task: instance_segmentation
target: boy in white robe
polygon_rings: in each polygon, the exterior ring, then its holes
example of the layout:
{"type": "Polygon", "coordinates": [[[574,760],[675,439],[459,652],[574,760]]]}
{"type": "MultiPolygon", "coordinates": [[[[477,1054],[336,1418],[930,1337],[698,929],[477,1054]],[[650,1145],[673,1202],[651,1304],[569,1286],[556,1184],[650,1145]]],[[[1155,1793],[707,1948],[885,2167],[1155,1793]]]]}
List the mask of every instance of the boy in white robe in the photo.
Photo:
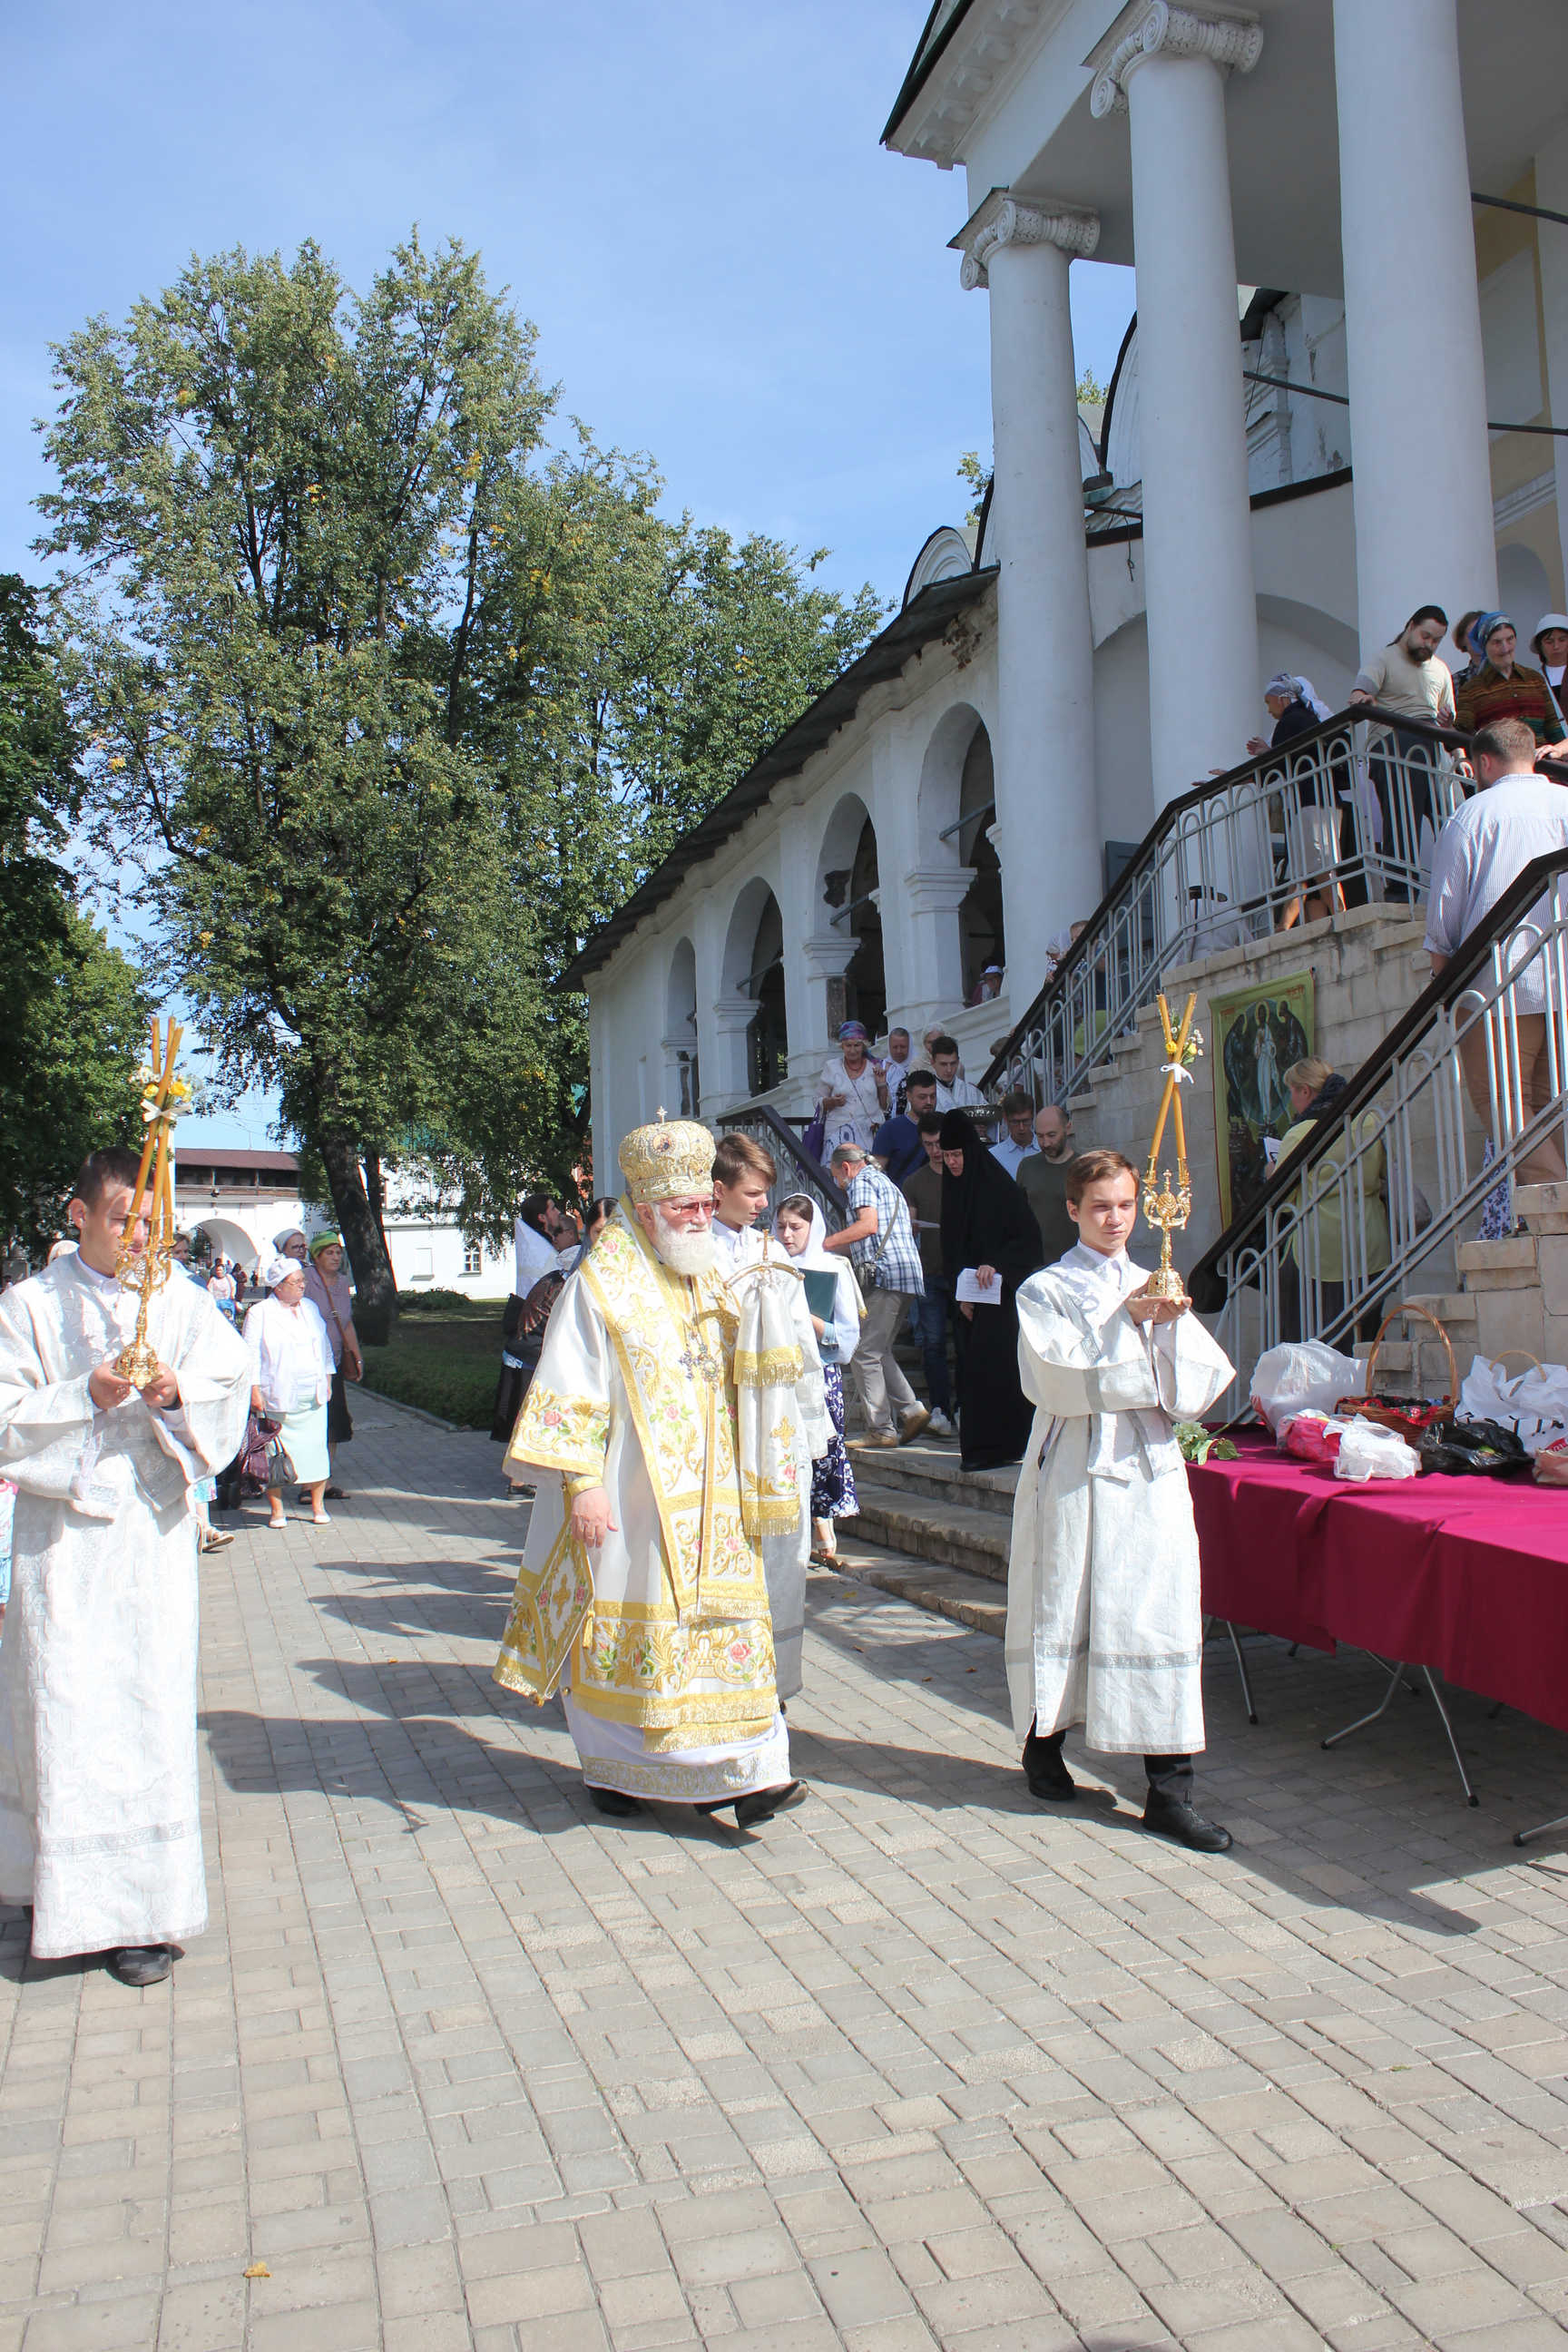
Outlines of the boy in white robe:
{"type": "Polygon", "coordinates": [[[1032,1795],[1048,1801],[1071,1801],[1077,1790],[1061,1755],[1066,1730],[1079,1724],[1091,1750],[1143,1753],[1148,1783],[1143,1823],[1200,1852],[1224,1852],[1231,1836],[1194,1807],[1192,1754],[1205,1745],[1201,1682],[1203,1636],[1198,1550],[1185,1467],[1172,1423],[1203,1414],[1233,1378],[1232,1367],[1185,1302],[1155,1298],[1124,1249],[1137,1216],[1138,1175],[1120,1152],[1093,1151],[1079,1156],[1067,1177],[1067,1202],[1079,1241],[1058,1263],[1030,1276],[1018,1289],[1020,1379],[1037,1411],[1014,1511],[1005,1654],[1015,1727],[1024,1740],[1023,1767],[1032,1795]]]}
{"type": "MultiPolygon", "coordinates": [[[[764,1537],[763,1549],[773,1635],[777,1689],[781,1704],[801,1690],[805,1583],[812,1538],[810,1502],[813,1458],[826,1450],[833,1433],[826,1411],[820,1354],[802,1282],[791,1275],[790,1309],[804,1369],[795,1388],[795,1471],[802,1505],[797,1527],[764,1537]]],[[[715,1152],[713,1234],[726,1278],[763,1258],[765,1234],[757,1223],[777,1179],[777,1165],[766,1149],[746,1135],[731,1132],[721,1138],[715,1152]]],[[[783,1268],[791,1264],[781,1245],[769,1240],[770,1255],[783,1268]]]]}
{"type": "MultiPolygon", "coordinates": [[[[0,1297],[0,1466],[16,1487],[12,1598],[0,1654],[0,1903],[33,1906],[32,1954],[48,1959],[102,1951],[122,1982],[145,1986],[169,1974],[172,1945],[205,1927],[206,1917],[196,1748],[197,1523],[191,1488],[231,1460],[246,1428],[251,1379],[247,1349],[204,1288],[174,1274],[151,1302],[148,1330],[158,1370],[140,1392],[113,1368],[135,1328],[139,1298],[118,1280],[115,1263],[130,1222],[138,1157],[106,1150],[85,1162],[68,1212],[80,1246],[0,1297]]],[[[129,1239],[139,1255],[148,1237],[145,1214],[129,1239]]]]}

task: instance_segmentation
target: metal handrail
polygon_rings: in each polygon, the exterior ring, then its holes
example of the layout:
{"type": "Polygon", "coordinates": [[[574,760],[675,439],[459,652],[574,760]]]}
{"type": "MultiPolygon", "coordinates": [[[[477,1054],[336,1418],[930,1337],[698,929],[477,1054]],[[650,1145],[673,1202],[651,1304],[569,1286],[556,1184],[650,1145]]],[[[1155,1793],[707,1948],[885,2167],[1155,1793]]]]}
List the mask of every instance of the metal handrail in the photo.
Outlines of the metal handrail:
{"type": "Polygon", "coordinates": [[[802,1140],[770,1107],[760,1105],[722,1113],[712,1122],[721,1133],[745,1133],[768,1150],[781,1168],[781,1178],[770,1197],[770,1210],[778,1204],[775,1197],[795,1190],[808,1194],[822,1210],[827,1230],[835,1233],[849,1222],[850,1213],[846,1194],[826,1168],[806,1150],[802,1140]]]}
{"type": "Polygon", "coordinates": [[[1456,757],[1469,739],[1367,703],[1350,708],[1277,751],[1257,756],[1170,803],[985,1071],[981,1087],[1022,1086],[1040,1103],[1063,1103],[1078,1092],[1176,968],[1227,947],[1269,937],[1315,898],[1342,902],[1346,895],[1417,899],[1423,891],[1423,818],[1435,831],[1464,794],[1456,757]]]}
{"type": "Polygon", "coordinates": [[[1373,1307],[1405,1290],[1410,1275],[1434,1257],[1500,1184],[1511,1187],[1521,1163],[1551,1143],[1561,1157],[1568,1133],[1568,849],[1534,860],[1314,1124],[1313,1131],[1274,1171],[1259,1197],[1226,1228],[1192,1271],[1188,1285],[1198,1310],[1220,1317],[1218,1337],[1243,1375],[1260,1350],[1286,1337],[1344,1341],[1373,1307]],[[1533,1111],[1518,1024],[1541,1011],[1521,998],[1544,997],[1547,1100],[1533,1111]],[[1487,1069],[1488,1126],[1496,1155],[1488,1162],[1467,1128],[1466,1055],[1487,1069]],[[1374,1265],[1368,1223],[1381,1202],[1389,1224],[1388,1258],[1374,1265]],[[1324,1275],[1323,1234],[1338,1228],[1339,1276],[1324,1275]]]}

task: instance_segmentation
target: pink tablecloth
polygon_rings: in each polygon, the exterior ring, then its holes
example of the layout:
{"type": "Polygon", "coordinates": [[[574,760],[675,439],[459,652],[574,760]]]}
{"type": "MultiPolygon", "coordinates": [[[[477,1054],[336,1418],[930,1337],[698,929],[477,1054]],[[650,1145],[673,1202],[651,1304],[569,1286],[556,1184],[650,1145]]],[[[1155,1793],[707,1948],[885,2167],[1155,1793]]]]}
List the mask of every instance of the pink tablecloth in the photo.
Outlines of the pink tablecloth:
{"type": "Polygon", "coordinates": [[[1331,1650],[1337,1641],[1436,1669],[1456,1684],[1568,1731],[1568,1490],[1441,1475],[1360,1487],[1278,1453],[1268,1440],[1240,1438],[1241,1458],[1188,1469],[1202,1556],[1204,1608],[1218,1617],[1331,1650]]]}

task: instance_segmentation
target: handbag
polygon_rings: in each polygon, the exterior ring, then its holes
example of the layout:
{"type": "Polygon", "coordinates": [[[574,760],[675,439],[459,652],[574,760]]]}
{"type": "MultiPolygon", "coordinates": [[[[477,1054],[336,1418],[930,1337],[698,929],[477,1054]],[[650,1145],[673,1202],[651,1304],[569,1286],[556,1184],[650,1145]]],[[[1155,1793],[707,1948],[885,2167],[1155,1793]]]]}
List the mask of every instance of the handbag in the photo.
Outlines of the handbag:
{"type": "Polygon", "coordinates": [[[819,1110],[805,1128],[802,1138],[802,1148],[806,1156],[820,1164],[826,1146],[826,1117],[819,1110]]]}
{"type": "Polygon", "coordinates": [[[1458,1402],[1459,1386],[1453,1346],[1445,1326],[1427,1309],[1411,1301],[1393,1307],[1382,1323],[1366,1362],[1365,1394],[1342,1397],[1334,1405],[1335,1414],[1346,1418],[1363,1417],[1397,1433],[1415,1447],[1424,1432],[1436,1423],[1451,1418],[1458,1402]],[[1447,1395],[1443,1401],[1419,1396],[1381,1396],[1372,1393],[1378,1356],[1391,1322],[1414,1314],[1432,1325],[1443,1343],[1447,1361],[1447,1395]]]}
{"type": "Polygon", "coordinates": [[[237,1462],[239,1476],[259,1487],[266,1484],[270,1441],[279,1433],[279,1425],[276,1421],[251,1410],[237,1462]]]}
{"type": "Polygon", "coordinates": [[[266,1443],[264,1484],[270,1488],[281,1488],[294,1486],[298,1481],[293,1461],[282,1438],[280,1428],[275,1426],[266,1443]]]}

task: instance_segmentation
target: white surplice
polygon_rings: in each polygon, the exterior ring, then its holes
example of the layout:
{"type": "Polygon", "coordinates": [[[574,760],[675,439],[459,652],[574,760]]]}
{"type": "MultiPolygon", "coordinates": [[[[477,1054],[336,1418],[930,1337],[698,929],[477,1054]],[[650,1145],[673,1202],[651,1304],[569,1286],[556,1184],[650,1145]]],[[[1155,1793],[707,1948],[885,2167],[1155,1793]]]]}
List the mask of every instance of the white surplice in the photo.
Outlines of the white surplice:
{"type": "Polygon", "coordinates": [[[181,1406],[163,1413],[135,1395],[109,1412],[94,1408],[87,1377],[118,1354],[134,1331],[137,1298],[71,1254],[0,1297],[0,1470],[16,1484],[12,1594],[0,1651],[0,1901],[35,1906],[31,1949],[43,1958],[180,1940],[206,1925],[196,1756],[197,1528],[189,1490],[234,1457],[247,1424],[251,1368],[244,1343],[201,1286],[172,1278],[151,1304],[149,1339],[180,1381],[181,1406]]]}
{"type": "Polygon", "coordinates": [[[1021,1738],[1035,1721],[1041,1736],[1082,1724],[1087,1746],[1105,1752],[1192,1754],[1205,1745],[1201,1686],[1202,1624],[1198,1553],[1185,1467],[1172,1423],[1201,1416],[1233,1378],[1232,1366],[1191,1309],[1174,1323],[1139,1326],[1123,1306],[1149,1277],[1122,1253],[1110,1259],[1079,1243],[1057,1265],[1031,1276],[1017,1291],[1020,1377],[1037,1412],[1014,1508],[1005,1654],[1015,1728],[1021,1738]]]}
{"type": "MultiPolygon", "coordinates": [[[[812,1533],[810,1506],[813,1459],[826,1451],[834,1432],[826,1409],[820,1353],[805,1294],[805,1286],[781,1243],[767,1235],[770,1262],[792,1270],[789,1308],[804,1369],[795,1392],[795,1470],[801,1507],[796,1527],[763,1536],[763,1554],[773,1625],[778,1694],[782,1700],[796,1695],[802,1687],[805,1599],[812,1533]]],[[[727,1281],[763,1258],[764,1231],[761,1227],[731,1228],[715,1218],[711,1228],[727,1281]]]]}

